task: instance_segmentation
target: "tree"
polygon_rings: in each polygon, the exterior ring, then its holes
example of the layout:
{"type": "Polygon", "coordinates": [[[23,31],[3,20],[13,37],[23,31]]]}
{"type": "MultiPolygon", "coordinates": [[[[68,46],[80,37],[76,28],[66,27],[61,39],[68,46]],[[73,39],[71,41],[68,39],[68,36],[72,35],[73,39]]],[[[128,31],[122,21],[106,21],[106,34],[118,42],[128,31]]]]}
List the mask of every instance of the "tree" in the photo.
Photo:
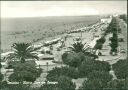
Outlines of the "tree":
{"type": "Polygon", "coordinates": [[[109,40],[111,40],[110,47],[111,45],[111,52],[113,52],[117,53],[118,42],[118,38],[117,34],[113,33],[113,37],[109,40]]]}
{"type": "Polygon", "coordinates": [[[87,48],[85,46],[86,42],[85,44],[82,44],[82,42],[77,42],[73,44],[72,45],[72,46],[68,48],[70,48],[72,52],[76,52],[76,53],[80,52],[84,52],[82,53],[86,52],[87,48]]]}
{"type": "Polygon", "coordinates": [[[14,43],[12,46],[14,50],[14,53],[10,54],[9,53],[9,57],[8,55],[6,59],[10,59],[8,60],[12,59],[17,60],[17,59],[21,61],[23,64],[27,58],[28,59],[32,58],[33,59],[37,59],[38,61],[38,57],[36,53],[33,53],[34,49],[31,45],[30,43],[14,43]]]}

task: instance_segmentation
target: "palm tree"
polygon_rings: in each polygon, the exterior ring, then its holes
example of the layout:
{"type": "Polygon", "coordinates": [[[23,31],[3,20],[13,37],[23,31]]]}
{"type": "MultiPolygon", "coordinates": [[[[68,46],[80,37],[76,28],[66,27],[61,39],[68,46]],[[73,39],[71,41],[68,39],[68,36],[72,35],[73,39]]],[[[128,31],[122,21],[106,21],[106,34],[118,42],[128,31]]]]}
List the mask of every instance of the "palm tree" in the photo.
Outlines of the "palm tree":
{"type": "Polygon", "coordinates": [[[26,59],[37,59],[38,61],[38,57],[36,53],[33,53],[34,49],[31,45],[30,43],[14,43],[12,46],[13,50],[14,48],[14,53],[9,54],[9,57],[8,55],[6,59],[9,60],[13,60],[11,59],[16,60],[17,59],[21,61],[21,63],[24,63],[26,59]]]}
{"type": "Polygon", "coordinates": [[[81,52],[85,54],[84,55],[91,57],[95,58],[94,59],[98,58],[98,56],[89,51],[88,45],[85,44],[87,43],[83,44],[81,43],[83,42],[78,42],[73,44],[72,43],[72,47],[68,47],[72,50],[69,52],[73,52],[77,53],[81,52]]]}
{"type": "Polygon", "coordinates": [[[85,53],[86,52],[88,48],[86,47],[85,46],[86,42],[85,44],[82,44],[82,42],[77,42],[73,44],[72,45],[72,46],[68,48],[72,50],[70,51],[77,52],[75,53],[81,52],[85,53]]]}

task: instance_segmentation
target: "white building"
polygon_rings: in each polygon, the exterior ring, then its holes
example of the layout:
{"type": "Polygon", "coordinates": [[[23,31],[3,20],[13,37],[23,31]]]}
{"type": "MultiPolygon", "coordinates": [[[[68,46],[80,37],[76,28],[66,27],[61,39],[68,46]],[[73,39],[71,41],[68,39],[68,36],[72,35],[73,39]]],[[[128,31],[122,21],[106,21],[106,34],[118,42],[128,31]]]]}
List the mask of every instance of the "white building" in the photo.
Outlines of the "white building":
{"type": "Polygon", "coordinates": [[[100,22],[105,23],[110,23],[111,22],[111,18],[104,18],[100,20],[102,21],[100,22]]]}

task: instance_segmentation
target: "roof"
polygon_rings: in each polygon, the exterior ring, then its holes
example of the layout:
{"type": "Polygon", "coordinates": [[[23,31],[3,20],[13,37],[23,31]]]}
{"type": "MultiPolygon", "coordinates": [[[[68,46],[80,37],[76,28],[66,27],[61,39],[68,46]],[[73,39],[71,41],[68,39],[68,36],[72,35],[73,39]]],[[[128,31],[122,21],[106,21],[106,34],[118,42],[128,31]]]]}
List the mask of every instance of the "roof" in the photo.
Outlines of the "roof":
{"type": "Polygon", "coordinates": [[[1,57],[4,57],[15,52],[11,51],[10,51],[8,52],[3,53],[2,52],[1,57]]]}
{"type": "Polygon", "coordinates": [[[39,50],[37,51],[50,51],[50,48],[48,47],[43,47],[39,50]]]}
{"type": "Polygon", "coordinates": [[[41,58],[54,58],[54,55],[44,54],[38,54],[38,57],[41,58]]]}

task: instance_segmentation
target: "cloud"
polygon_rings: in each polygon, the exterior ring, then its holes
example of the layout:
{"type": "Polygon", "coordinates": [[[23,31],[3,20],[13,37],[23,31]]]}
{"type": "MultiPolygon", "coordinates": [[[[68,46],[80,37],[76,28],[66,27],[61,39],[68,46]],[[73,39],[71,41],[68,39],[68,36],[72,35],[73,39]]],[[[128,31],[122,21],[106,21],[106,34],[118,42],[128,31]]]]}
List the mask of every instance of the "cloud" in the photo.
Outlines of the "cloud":
{"type": "Polygon", "coordinates": [[[35,2],[31,1],[1,1],[1,17],[31,17],[48,16],[71,16],[88,15],[95,15],[100,14],[117,13],[122,13],[127,11],[127,4],[125,4],[125,1],[107,1],[108,2],[102,1],[33,1],[35,2]]]}

